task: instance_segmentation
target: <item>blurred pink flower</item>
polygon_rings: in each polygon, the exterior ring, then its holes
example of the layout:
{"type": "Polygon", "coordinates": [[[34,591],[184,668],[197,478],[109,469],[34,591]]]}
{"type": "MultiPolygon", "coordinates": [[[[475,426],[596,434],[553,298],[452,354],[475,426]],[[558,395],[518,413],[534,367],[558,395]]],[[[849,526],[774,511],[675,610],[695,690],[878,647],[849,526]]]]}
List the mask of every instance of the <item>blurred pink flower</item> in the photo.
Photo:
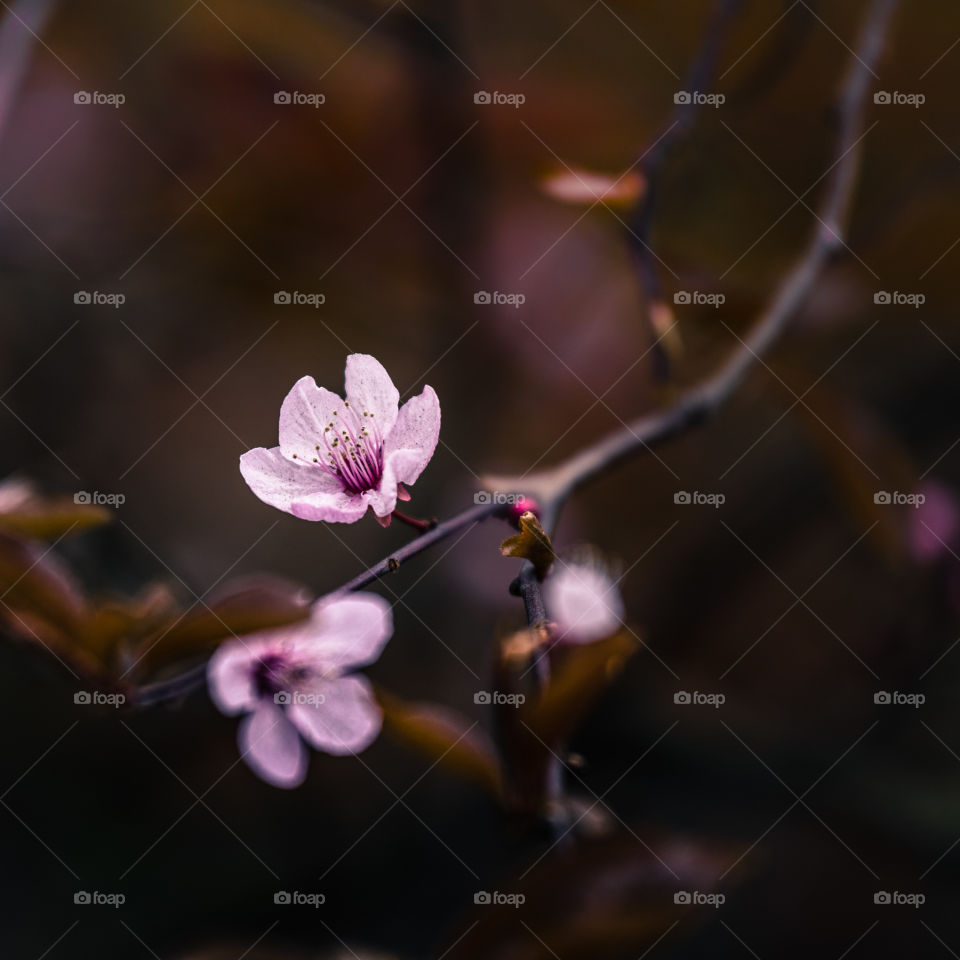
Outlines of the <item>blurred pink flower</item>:
{"type": "Polygon", "coordinates": [[[311,376],[300,378],[282,403],[279,424],[279,447],[256,448],[240,456],[240,471],[253,492],[265,503],[303,519],[354,523],[371,507],[378,518],[389,518],[399,499],[410,499],[402,484],[412,485],[430,460],[438,441],[441,416],[438,398],[431,386],[399,407],[399,394],[383,366],[373,356],[354,354],[347,357],[345,375],[346,400],[316,384],[311,376]]]}
{"type": "Polygon", "coordinates": [[[211,697],[223,714],[246,714],[237,733],[241,756],[258,776],[277,787],[293,788],[305,779],[308,755],[300,737],[317,749],[335,755],[355,754],[366,748],[380,732],[382,717],[366,678],[346,672],[375,661],[392,632],[391,607],[376,594],[356,594],[314,603],[310,618],[302,623],[225,642],[215,651],[208,665],[208,680],[211,697]]]}
{"type": "Polygon", "coordinates": [[[908,548],[914,560],[922,564],[930,564],[952,553],[956,547],[960,530],[960,510],[955,492],[939,482],[933,481],[921,485],[918,492],[924,496],[924,501],[908,513],[908,548]]]}
{"type": "Polygon", "coordinates": [[[558,561],[555,571],[545,580],[543,593],[547,612],[557,626],[556,643],[580,644],[592,642],[612,635],[621,627],[625,613],[622,599],[615,581],[599,561],[594,558],[585,559],[569,562],[558,561]]]}

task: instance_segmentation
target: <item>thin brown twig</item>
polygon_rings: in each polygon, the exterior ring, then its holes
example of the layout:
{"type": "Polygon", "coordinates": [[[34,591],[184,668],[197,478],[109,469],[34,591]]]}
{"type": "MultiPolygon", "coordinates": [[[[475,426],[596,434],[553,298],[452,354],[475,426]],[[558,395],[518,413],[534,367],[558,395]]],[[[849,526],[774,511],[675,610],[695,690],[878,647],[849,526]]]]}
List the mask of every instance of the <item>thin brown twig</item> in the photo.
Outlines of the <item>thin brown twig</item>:
{"type": "MultiPolygon", "coordinates": [[[[650,243],[656,205],[659,196],[661,179],[668,160],[693,128],[699,104],[692,96],[689,100],[675,105],[665,129],[643,155],[640,166],[644,179],[644,190],[627,223],[626,240],[636,263],[639,279],[644,291],[645,308],[655,337],[663,334],[652,320],[654,313],[665,301],[658,265],[650,243]]],[[[718,0],[717,5],[706,26],[697,53],[694,57],[687,75],[685,93],[703,92],[711,83],[716,72],[721,48],[729,27],[743,4],[743,0],[718,0]]]]}

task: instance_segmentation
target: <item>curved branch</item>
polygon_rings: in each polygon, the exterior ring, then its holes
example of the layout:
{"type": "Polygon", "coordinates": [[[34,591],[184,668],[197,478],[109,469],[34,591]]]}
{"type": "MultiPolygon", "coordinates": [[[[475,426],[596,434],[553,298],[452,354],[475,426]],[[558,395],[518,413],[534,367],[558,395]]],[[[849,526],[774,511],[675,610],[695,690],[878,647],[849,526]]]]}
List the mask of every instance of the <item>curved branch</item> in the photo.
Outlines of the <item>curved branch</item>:
{"type": "Polygon", "coordinates": [[[555,511],[577,488],[626,457],[673,437],[714,414],[738,388],[755,363],[769,351],[805,303],[824,267],[844,244],[843,238],[859,169],[864,109],[871,75],[881,53],[888,25],[898,0],[873,0],[842,86],[836,156],[826,192],[816,216],[819,223],[809,244],[782,282],[743,343],[714,374],[682,393],[678,401],[664,410],[639,417],[548,470],[540,471],[527,477],[493,476],[485,479],[490,489],[524,493],[555,511]]]}

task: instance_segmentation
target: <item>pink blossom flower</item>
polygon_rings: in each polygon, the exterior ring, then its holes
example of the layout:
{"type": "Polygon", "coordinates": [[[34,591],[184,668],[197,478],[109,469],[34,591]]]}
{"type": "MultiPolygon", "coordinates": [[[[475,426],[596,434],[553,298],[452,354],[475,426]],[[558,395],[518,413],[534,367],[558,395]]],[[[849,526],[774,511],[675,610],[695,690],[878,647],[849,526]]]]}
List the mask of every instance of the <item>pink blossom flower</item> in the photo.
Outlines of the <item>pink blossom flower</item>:
{"type": "Polygon", "coordinates": [[[543,591],[547,613],[557,625],[556,643],[583,644],[611,636],[621,627],[625,613],[623,603],[616,582],[605,568],[596,558],[587,557],[569,562],[558,561],[554,571],[545,581],[543,591]]]}
{"type": "Polygon", "coordinates": [[[399,408],[399,394],[383,366],[373,356],[354,354],[347,357],[345,375],[346,400],[318,385],[310,375],[300,379],[285,398],[279,416],[279,447],[252,449],[240,457],[240,471],[253,492],[265,503],[303,519],[354,523],[371,507],[378,518],[390,518],[398,499],[410,499],[403,485],[413,485],[431,458],[438,442],[441,415],[438,397],[429,385],[399,408]]]}
{"type": "Polygon", "coordinates": [[[359,753],[377,737],[383,720],[367,679],[347,671],[375,661],[392,632],[391,606],[376,594],[350,594],[315,603],[308,621],[226,642],[216,649],[208,665],[208,681],[211,697],[223,714],[246,714],[237,733],[242,757],[259,777],[278,787],[293,788],[305,779],[308,755],[301,738],[318,750],[337,755],[359,753]]]}

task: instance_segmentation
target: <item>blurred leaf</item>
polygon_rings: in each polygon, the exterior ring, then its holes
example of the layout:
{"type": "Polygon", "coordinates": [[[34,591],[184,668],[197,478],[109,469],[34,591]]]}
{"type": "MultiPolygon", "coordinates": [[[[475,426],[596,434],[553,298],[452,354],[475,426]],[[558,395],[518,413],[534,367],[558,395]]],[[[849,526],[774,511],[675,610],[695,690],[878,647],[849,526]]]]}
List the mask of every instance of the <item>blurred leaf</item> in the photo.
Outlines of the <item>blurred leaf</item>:
{"type": "Polygon", "coordinates": [[[188,605],[186,611],[168,620],[157,629],[151,629],[137,648],[146,666],[151,668],[209,650],[226,639],[290,625],[307,618],[309,613],[310,596],[302,585],[267,575],[253,575],[228,582],[202,600],[188,605]]]}
{"type": "Polygon", "coordinates": [[[26,622],[20,615],[27,615],[30,621],[43,622],[68,634],[77,631],[87,611],[81,590],[68,568],[62,564],[50,548],[20,540],[0,533],[0,594],[3,612],[14,629],[26,622]]]}
{"type": "Polygon", "coordinates": [[[150,584],[133,598],[110,598],[95,602],[86,597],[72,573],[50,549],[0,533],[0,618],[16,636],[42,645],[108,687],[120,683],[120,677],[130,675],[127,682],[165,665],[201,654],[226,638],[289,625],[309,616],[309,596],[301,585],[270,576],[251,576],[232,581],[184,610],[166,585],[150,584]]]}
{"type": "Polygon", "coordinates": [[[45,497],[37,493],[31,482],[14,476],[0,483],[0,532],[29,539],[49,540],[91,529],[111,521],[112,515],[106,508],[87,503],[78,503],[70,496],[45,497]]]}
{"type": "Polygon", "coordinates": [[[555,554],[551,540],[542,527],[537,517],[528,510],[519,517],[520,533],[510,537],[503,541],[500,547],[501,554],[506,557],[516,557],[529,560],[533,564],[539,579],[544,577],[554,562],[555,554]]]}
{"type": "Polygon", "coordinates": [[[499,802],[502,798],[501,778],[495,746],[483,728],[452,709],[431,703],[408,703],[377,687],[376,694],[384,714],[384,722],[386,731],[461,776],[477,783],[499,802]]]}
{"type": "Polygon", "coordinates": [[[117,664],[123,657],[125,647],[129,647],[135,639],[159,629],[173,617],[177,615],[178,605],[174,596],[166,586],[159,584],[148,584],[141,592],[131,598],[108,599],[93,606],[83,626],[83,646],[95,654],[102,665],[117,664]]]}
{"type": "Polygon", "coordinates": [[[575,730],[589,709],[621,670],[626,662],[638,649],[636,638],[626,631],[620,631],[612,637],[587,644],[555,647],[552,652],[551,674],[549,682],[540,696],[520,708],[520,717],[541,740],[553,747],[565,742],[575,730]]]}

